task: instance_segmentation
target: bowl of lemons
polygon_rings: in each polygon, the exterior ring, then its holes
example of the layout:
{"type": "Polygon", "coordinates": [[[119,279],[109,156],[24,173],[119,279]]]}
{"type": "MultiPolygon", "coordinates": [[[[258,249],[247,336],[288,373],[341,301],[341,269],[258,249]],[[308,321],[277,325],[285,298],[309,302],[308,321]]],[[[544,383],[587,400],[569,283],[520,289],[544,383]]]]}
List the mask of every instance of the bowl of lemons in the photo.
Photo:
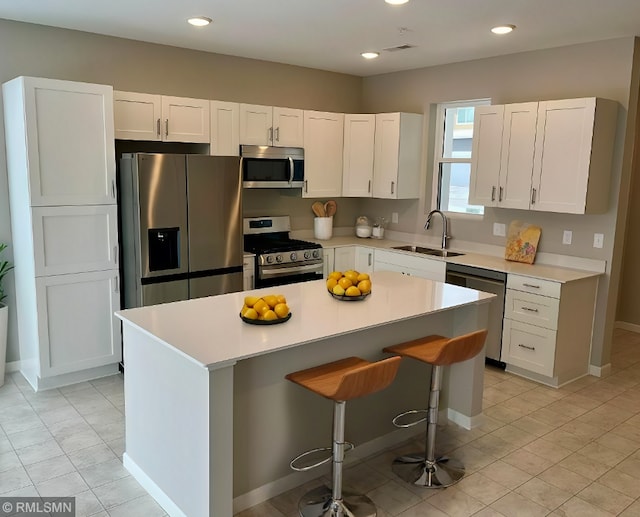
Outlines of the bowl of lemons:
{"type": "Polygon", "coordinates": [[[253,296],[246,296],[244,299],[244,304],[240,312],[240,317],[245,323],[260,325],[272,325],[287,322],[291,317],[291,313],[284,295],[278,294],[269,294],[261,297],[253,296]]]}
{"type": "Polygon", "coordinates": [[[329,274],[326,283],[327,289],[331,296],[342,301],[356,301],[363,300],[371,294],[372,286],[370,278],[367,273],[360,273],[354,270],[349,270],[344,272],[334,271],[329,274]]]}

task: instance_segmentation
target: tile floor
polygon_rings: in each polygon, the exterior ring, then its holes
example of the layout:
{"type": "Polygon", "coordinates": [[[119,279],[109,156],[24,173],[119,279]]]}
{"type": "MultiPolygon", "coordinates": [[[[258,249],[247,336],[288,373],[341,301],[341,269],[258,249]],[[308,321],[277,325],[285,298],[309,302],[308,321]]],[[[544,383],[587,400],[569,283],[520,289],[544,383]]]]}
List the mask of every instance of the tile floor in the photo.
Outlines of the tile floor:
{"type": "MultiPolygon", "coordinates": [[[[345,473],[345,486],[366,493],[377,504],[379,517],[508,516],[640,516],[640,335],[620,330],[615,332],[611,375],[604,378],[586,377],[558,390],[536,384],[492,368],[486,369],[484,397],[486,424],[470,432],[451,424],[439,429],[439,449],[463,460],[468,472],[458,485],[440,491],[418,490],[395,479],[388,466],[397,453],[422,448],[422,440],[353,464],[345,473]]],[[[35,394],[19,373],[7,374],[4,386],[0,388],[0,495],[76,496],[77,516],[153,517],[166,514],[120,464],[124,448],[123,383],[120,375],[35,394]]],[[[298,488],[242,512],[236,517],[294,517],[298,498],[318,481],[298,488]]]]}

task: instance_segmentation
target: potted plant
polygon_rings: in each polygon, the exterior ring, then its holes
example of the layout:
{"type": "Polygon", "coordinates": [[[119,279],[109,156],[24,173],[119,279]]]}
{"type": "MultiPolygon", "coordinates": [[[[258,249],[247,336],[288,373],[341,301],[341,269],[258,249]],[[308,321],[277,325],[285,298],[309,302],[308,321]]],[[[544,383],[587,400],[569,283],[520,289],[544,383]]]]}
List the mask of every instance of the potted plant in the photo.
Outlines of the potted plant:
{"type": "MultiPolygon", "coordinates": [[[[7,331],[8,329],[8,306],[4,304],[4,300],[6,297],[3,286],[3,280],[5,276],[13,267],[7,260],[0,260],[0,386],[4,385],[4,379],[6,360],[7,331]]],[[[7,246],[3,243],[0,243],[0,257],[7,246]]]]}

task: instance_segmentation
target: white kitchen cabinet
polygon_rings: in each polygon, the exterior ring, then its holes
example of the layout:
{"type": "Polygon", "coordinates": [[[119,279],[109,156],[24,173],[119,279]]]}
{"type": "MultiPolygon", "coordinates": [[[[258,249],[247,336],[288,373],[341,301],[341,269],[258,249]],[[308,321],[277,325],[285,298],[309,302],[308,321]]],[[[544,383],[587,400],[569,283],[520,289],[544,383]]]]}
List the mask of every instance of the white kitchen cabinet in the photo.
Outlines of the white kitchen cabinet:
{"type": "Polygon", "coordinates": [[[533,169],[531,209],[535,210],[568,213],[601,213],[607,211],[613,149],[616,129],[617,105],[614,101],[594,98],[539,102],[537,132],[533,169]]]}
{"type": "Polygon", "coordinates": [[[282,147],[303,147],[303,111],[299,109],[246,104],[240,104],[240,144],[253,145],[268,145],[282,147]]]}
{"type": "Polygon", "coordinates": [[[239,104],[234,102],[214,101],[210,101],[210,154],[218,156],[239,156],[239,104]]]}
{"type": "Polygon", "coordinates": [[[356,257],[356,246],[344,246],[335,248],[334,255],[334,266],[333,270],[343,272],[355,269],[356,257]]]}
{"type": "Polygon", "coordinates": [[[119,309],[117,247],[113,94],[110,86],[35,78],[20,77],[3,84],[5,134],[15,269],[16,305],[22,373],[35,390],[53,387],[116,373],[121,356],[119,326],[112,313],[119,309]]]}
{"type": "Polygon", "coordinates": [[[318,198],[337,197],[341,196],[342,188],[343,148],[344,114],[312,111],[304,111],[305,180],[302,195],[308,198],[318,198]]]}
{"type": "Polygon", "coordinates": [[[245,254],[243,257],[243,289],[245,291],[254,289],[255,285],[255,255],[249,254],[245,254]]]}
{"type": "Polygon", "coordinates": [[[528,103],[512,104],[504,106],[477,106],[474,116],[474,131],[469,200],[471,204],[509,208],[529,209],[534,149],[536,138],[536,127],[538,103],[528,103]]]}
{"type": "Polygon", "coordinates": [[[115,138],[126,140],[142,140],[176,142],[203,143],[210,143],[210,129],[209,100],[157,95],[141,93],[116,91],[114,95],[114,102],[115,138]]]}
{"type": "Polygon", "coordinates": [[[372,197],[374,161],[375,125],[376,120],[374,114],[346,114],[344,120],[343,180],[342,197],[372,197]]]}
{"type": "Polygon", "coordinates": [[[397,271],[406,274],[443,282],[445,281],[446,273],[446,265],[445,261],[433,258],[423,257],[385,250],[375,249],[374,254],[373,271],[397,271]]]}
{"type": "Polygon", "coordinates": [[[326,279],[331,272],[335,270],[334,263],[335,256],[335,252],[334,248],[323,248],[322,252],[323,254],[323,278],[326,279]]]}
{"type": "Polygon", "coordinates": [[[508,274],[504,313],[501,361],[506,362],[508,371],[557,387],[587,374],[591,348],[592,327],[598,279],[594,277],[563,283],[518,275],[508,274]]]}
{"type": "Polygon", "coordinates": [[[373,271],[374,253],[374,249],[372,248],[361,246],[355,246],[355,265],[354,269],[361,273],[369,273],[373,271]]]}
{"type": "Polygon", "coordinates": [[[36,288],[40,371],[38,376],[46,378],[113,364],[121,360],[120,322],[112,315],[120,306],[119,282],[117,270],[42,277],[36,280],[36,288]]]}
{"type": "Polygon", "coordinates": [[[374,154],[373,197],[377,198],[398,199],[411,199],[419,197],[420,189],[420,169],[422,150],[422,134],[423,116],[419,114],[401,113],[376,114],[375,131],[374,154]]]}

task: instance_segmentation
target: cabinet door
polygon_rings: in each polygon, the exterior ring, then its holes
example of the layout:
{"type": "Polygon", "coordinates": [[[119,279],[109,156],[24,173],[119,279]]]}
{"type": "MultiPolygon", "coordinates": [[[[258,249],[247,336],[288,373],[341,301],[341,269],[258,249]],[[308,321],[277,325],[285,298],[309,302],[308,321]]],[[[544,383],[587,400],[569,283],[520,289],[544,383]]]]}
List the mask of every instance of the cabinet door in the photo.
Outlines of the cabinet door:
{"type": "Polygon", "coordinates": [[[341,196],[342,184],[344,114],[309,111],[304,111],[305,182],[303,197],[316,198],[341,196]]]}
{"type": "Polygon", "coordinates": [[[375,143],[373,189],[373,197],[380,198],[397,199],[397,192],[398,162],[400,146],[399,136],[400,136],[400,113],[386,113],[384,114],[376,114],[375,133],[375,143]]]}
{"type": "Polygon", "coordinates": [[[335,248],[334,270],[343,272],[348,270],[355,269],[356,255],[354,246],[347,246],[335,248]]]}
{"type": "Polygon", "coordinates": [[[245,104],[240,104],[240,144],[251,145],[271,145],[273,125],[273,108],[268,106],[245,104]]]}
{"type": "Polygon", "coordinates": [[[334,248],[323,248],[323,278],[326,279],[331,272],[335,270],[334,263],[335,254],[334,252],[334,248]]]}
{"type": "Polygon", "coordinates": [[[210,115],[211,119],[210,134],[210,154],[220,156],[239,156],[239,103],[216,101],[210,101],[210,115]]]}
{"type": "Polygon", "coordinates": [[[303,147],[304,141],[303,120],[304,122],[303,110],[289,108],[273,107],[273,124],[272,145],[282,147],[303,147]]]}
{"type": "Polygon", "coordinates": [[[117,205],[97,205],[89,206],[38,207],[32,209],[34,245],[35,271],[36,276],[42,276],[114,269],[118,268],[117,205]]]}
{"type": "Polygon", "coordinates": [[[584,213],[585,211],[595,112],[595,98],[539,102],[537,138],[535,149],[533,180],[533,194],[531,208],[535,210],[569,213],[584,213]]]}
{"type": "Polygon", "coordinates": [[[114,91],[114,122],[116,139],[154,141],[161,141],[161,96],[141,93],[114,91]]]}
{"type": "Polygon", "coordinates": [[[498,207],[528,209],[531,196],[533,161],[536,138],[536,127],[538,102],[510,104],[504,107],[504,122],[498,195],[498,207]]]}
{"type": "Polygon", "coordinates": [[[369,273],[373,271],[373,260],[374,250],[371,248],[361,246],[357,246],[355,253],[355,270],[361,273],[369,273]]]}
{"type": "Polygon", "coordinates": [[[548,376],[553,376],[554,370],[556,338],[556,331],[512,320],[504,319],[501,359],[505,363],[520,367],[533,372],[548,376]]]}
{"type": "Polygon", "coordinates": [[[164,141],[197,143],[210,143],[210,124],[209,105],[210,101],[207,100],[162,96],[162,118],[163,120],[162,137],[164,141]]]}
{"type": "Polygon", "coordinates": [[[372,197],[372,192],[374,157],[375,125],[375,115],[371,114],[346,114],[344,121],[343,181],[342,192],[342,197],[372,197]]]}
{"type": "MultiPolygon", "coordinates": [[[[24,98],[30,193],[32,206],[76,205],[90,204],[115,204],[115,160],[113,118],[113,92],[110,86],[35,78],[20,78],[24,83],[24,98]]],[[[15,101],[20,103],[20,99],[5,99],[5,103],[15,101]]]]}
{"type": "Polygon", "coordinates": [[[243,256],[243,289],[245,291],[254,289],[255,281],[255,256],[243,256]]]}
{"type": "Polygon", "coordinates": [[[504,106],[479,106],[475,107],[470,180],[469,203],[474,205],[493,206],[497,203],[498,195],[499,179],[504,121],[504,106]]]}
{"type": "Polygon", "coordinates": [[[118,272],[114,270],[107,271],[43,277],[36,279],[37,304],[38,308],[38,325],[40,341],[40,376],[45,377],[116,363],[121,360],[120,333],[120,323],[114,315],[114,311],[119,310],[119,285],[118,272]]]}

